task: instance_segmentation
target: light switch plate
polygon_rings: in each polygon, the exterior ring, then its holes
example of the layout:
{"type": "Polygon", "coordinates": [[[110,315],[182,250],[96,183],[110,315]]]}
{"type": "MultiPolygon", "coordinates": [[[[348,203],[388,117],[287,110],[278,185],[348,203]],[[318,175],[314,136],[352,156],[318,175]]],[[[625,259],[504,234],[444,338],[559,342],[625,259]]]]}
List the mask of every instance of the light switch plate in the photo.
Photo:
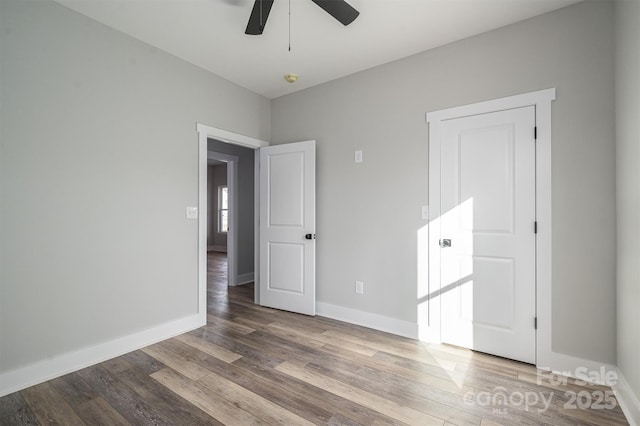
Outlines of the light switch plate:
{"type": "Polygon", "coordinates": [[[362,163],[363,161],[363,154],[362,150],[356,150],[355,153],[355,163],[362,163]]]}
{"type": "Polygon", "coordinates": [[[186,208],[186,218],[189,219],[197,219],[198,217],[198,207],[188,206],[186,208]]]}

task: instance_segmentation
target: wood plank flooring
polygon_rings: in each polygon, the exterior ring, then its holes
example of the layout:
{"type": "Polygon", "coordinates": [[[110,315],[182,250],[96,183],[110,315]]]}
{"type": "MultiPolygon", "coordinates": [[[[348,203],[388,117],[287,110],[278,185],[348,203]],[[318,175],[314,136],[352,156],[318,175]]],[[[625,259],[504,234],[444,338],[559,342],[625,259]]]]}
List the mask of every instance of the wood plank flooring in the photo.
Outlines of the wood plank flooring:
{"type": "Polygon", "coordinates": [[[208,326],[99,364],[0,398],[0,425],[248,425],[276,424],[287,425],[544,425],[628,425],[609,388],[590,385],[580,386],[572,379],[562,380],[537,371],[533,366],[445,345],[431,345],[319,317],[312,318],[253,305],[253,285],[226,288],[226,259],[223,253],[209,253],[208,326]]]}

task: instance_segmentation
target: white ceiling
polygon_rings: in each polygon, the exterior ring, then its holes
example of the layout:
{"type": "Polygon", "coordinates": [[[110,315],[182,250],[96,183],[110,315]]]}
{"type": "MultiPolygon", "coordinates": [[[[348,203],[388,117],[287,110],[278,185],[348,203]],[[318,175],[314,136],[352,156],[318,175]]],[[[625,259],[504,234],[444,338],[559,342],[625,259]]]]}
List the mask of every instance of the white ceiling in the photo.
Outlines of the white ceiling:
{"type": "Polygon", "coordinates": [[[196,65],[268,98],[274,98],[439,46],[576,3],[581,0],[347,0],[361,15],[346,28],[309,0],[275,0],[263,36],[251,36],[243,34],[254,2],[250,0],[55,0],[63,5],[196,65]],[[296,73],[301,76],[296,84],[287,83],[282,76],[288,73],[296,73]],[[288,51],[289,25],[289,4],[291,4],[291,52],[288,51]]]}

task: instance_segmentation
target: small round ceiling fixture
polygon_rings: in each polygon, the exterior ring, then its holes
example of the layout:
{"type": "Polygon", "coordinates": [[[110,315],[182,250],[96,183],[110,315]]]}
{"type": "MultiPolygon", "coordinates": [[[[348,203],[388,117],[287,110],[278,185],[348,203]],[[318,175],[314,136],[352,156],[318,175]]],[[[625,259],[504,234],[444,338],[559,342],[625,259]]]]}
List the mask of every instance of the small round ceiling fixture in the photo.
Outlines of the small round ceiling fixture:
{"type": "Polygon", "coordinates": [[[293,73],[289,73],[284,75],[284,79],[289,83],[295,83],[298,79],[299,78],[298,74],[293,73]]]}

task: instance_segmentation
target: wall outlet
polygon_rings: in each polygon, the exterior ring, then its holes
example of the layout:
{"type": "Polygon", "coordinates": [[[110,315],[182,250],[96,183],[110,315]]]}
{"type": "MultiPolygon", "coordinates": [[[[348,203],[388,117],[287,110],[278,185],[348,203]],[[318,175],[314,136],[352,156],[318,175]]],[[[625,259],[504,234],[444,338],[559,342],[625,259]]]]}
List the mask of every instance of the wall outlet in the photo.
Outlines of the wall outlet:
{"type": "Polygon", "coordinates": [[[355,290],[356,294],[363,294],[364,292],[364,282],[362,281],[355,281],[355,290]]]}

